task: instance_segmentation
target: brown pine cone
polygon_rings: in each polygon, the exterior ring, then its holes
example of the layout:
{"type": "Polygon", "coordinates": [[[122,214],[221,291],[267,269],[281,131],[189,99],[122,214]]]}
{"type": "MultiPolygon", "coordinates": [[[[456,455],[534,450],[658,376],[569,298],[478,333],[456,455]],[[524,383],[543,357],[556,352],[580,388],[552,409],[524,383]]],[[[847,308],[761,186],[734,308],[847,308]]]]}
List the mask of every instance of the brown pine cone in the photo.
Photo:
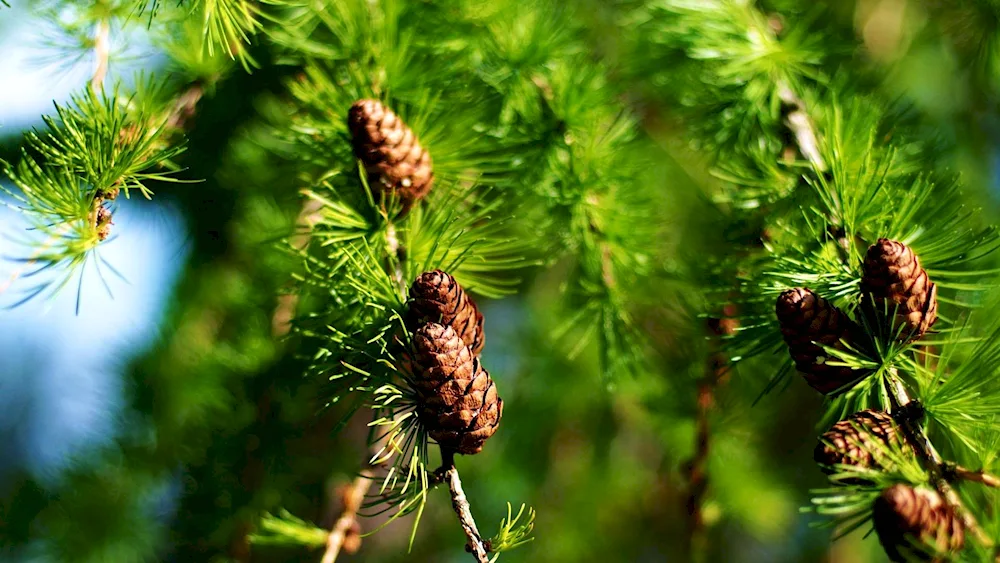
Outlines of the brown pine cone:
{"type": "Polygon", "coordinates": [[[455,330],[449,326],[431,322],[421,326],[414,334],[412,360],[414,383],[418,397],[418,417],[432,438],[444,449],[464,454],[478,454],[487,439],[495,433],[502,415],[503,403],[498,394],[495,383],[455,330]]]}
{"type": "Polygon", "coordinates": [[[847,465],[871,469],[883,468],[884,449],[901,443],[899,431],[890,415],[882,411],[868,409],[852,414],[847,419],[839,421],[820,437],[820,442],[814,451],[814,459],[828,473],[835,472],[834,465],[847,465]]]}
{"type": "Polygon", "coordinates": [[[413,131],[392,111],[376,100],[366,99],[353,103],[348,114],[348,126],[352,135],[352,142],[355,154],[363,163],[369,176],[372,187],[380,186],[386,194],[397,194],[407,208],[430,191],[433,180],[433,169],[430,155],[421,145],[413,131]]]}
{"type": "Polygon", "coordinates": [[[913,340],[921,338],[937,319],[936,285],[930,281],[927,273],[912,250],[902,243],[883,238],[869,248],[864,263],[861,284],[865,311],[880,313],[887,310],[891,315],[895,311],[896,326],[902,325],[901,340],[913,340]]]}
{"type": "Polygon", "coordinates": [[[440,270],[436,270],[420,274],[409,289],[410,300],[408,318],[409,327],[413,330],[428,322],[433,322],[451,326],[470,349],[473,355],[478,356],[481,352],[485,341],[483,316],[474,302],[451,275],[440,270]]]}
{"type": "Polygon", "coordinates": [[[106,189],[98,189],[95,195],[95,199],[106,201],[111,201],[115,200],[118,196],[120,192],[120,187],[114,187],[106,189]]]}
{"type": "Polygon", "coordinates": [[[832,366],[827,363],[827,353],[817,343],[839,349],[845,349],[841,341],[853,342],[859,328],[848,316],[811,290],[803,288],[796,288],[783,292],[777,300],[776,311],[782,334],[797,368],[809,385],[824,394],[830,394],[864,376],[862,372],[843,366],[832,366]]]}
{"type": "Polygon", "coordinates": [[[964,547],[964,530],[962,522],[936,491],[923,488],[916,488],[903,484],[897,484],[884,490],[873,505],[873,522],[880,541],[890,559],[895,562],[922,561],[941,562],[950,560],[949,553],[955,553],[964,547]]]}

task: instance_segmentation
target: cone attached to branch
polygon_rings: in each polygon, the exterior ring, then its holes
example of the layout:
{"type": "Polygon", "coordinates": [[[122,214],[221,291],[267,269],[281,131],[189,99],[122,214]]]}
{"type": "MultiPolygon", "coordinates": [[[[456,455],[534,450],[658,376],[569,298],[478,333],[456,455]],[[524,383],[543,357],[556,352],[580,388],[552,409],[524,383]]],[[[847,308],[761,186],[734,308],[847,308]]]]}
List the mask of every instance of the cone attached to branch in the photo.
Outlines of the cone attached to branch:
{"type": "Polygon", "coordinates": [[[98,204],[96,211],[96,216],[95,225],[98,239],[102,241],[106,240],[111,234],[112,218],[112,212],[108,208],[98,204]]]}
{"type": "Polygon", "coordinates": [[[372,187],[380,186],[387,195],[396,194],[407,208],[431,190],[433,179],[433,169],[430,155],[421,145],[413,131],[392,111],[376,100],[366,99],[355,102],[349,110],[348,121],[355,155],[364,163],[372,187]]]}
{"type": "Polygon", "coordinates": [[[880,313],[884,311],[895,316],[894,327],[901,327],[900,339],[913,340],[921,338],[937,319],[936,285],[931,282],[926,271],[921,265],[913,250],[900,242],[882,238],[869,248],[864,262],[861,286],[864,306],[869,312],[880,313]]]}
{"type": "Polygon", "coordinates": [[[503,404],[493,380],[459,335],[452,327],[429,321],[419,327],[414,334],[411,363],[418,400],[418,416],[431,437],[444,449],[468,455],[478,453],[486,440],[494,434],[502,416],[503,404]]]}
{"type": "Polygon", "coordinates": [[[821,345],[840,350],[846,349],[844,342],[853,342],[859,329],[848,316],[811,290],[803,288],[795,288],[782,293],[777,300],[776,311],[782,334],[797,368],[809,385],[824,394],[832,393],[859,379],[864,374],[847,366],[833,366],[828,363],[835,358],[830,358],[821,345]]]}
{"type": "Polygon", "coordinates": [[[410,299],[408,321],[412,331],[428,322],[435,322],[452,327],[475,357],[481,353],[485,341],[483,316],[475,303],[451,275],[440,270],[435,270],[419,275],[409,289],[410,299]]]}
{"type": "Polygon", "coordinates": [[[905,484],[897,484],[885,490],[874,503],[873,512],[874,527],[882,545],[890,559],[895,562],[924,561],[941,562],[950,560],[949,555],[961,550],[964,545],[964,529],[962,523],[938,492],[923,488],[915,488],[905,484]]]}
{"type": "Polygon", "coordinates": [[[892,447],[897,447],[902,443],[899,431],[892,418],[887,412],[868,409],[852,414],[847,419],[839,421],[820,437],[820,442],[814,452],[814,460],[824,467],[824,471],[831,473],[837,471],[831,466],[846,465],[870,469],[878,469],[886,465],[886,451],[892,447]]]}

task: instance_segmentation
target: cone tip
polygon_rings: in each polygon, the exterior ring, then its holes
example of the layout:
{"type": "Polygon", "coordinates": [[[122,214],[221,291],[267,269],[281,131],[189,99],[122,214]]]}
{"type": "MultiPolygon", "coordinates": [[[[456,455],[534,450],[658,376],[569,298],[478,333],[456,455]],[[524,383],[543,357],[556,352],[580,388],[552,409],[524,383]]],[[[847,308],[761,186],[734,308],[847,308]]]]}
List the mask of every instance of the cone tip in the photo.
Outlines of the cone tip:
{"type": "Polygon", "coordinates": [[[867,259],[876,259],[885,256],[897,254],[908,248],[906,245],[898,241],[882,237],[877,240],[876,243],[870,246],[867,252],[867,259]]]}
{"type": "Polygon", "coordinates": [[[454,332],[454,330],[449,326],[433,322],[425,322],[416,331],[416,336],[432,339],[440,338],[450,332],[454,332]]]}
{"type": "Polygon", "coordinates": [[[446,283],[452,283],[454,280],[450,274],[439,269],[423,272],[417,276],[411,285],[409,291],[410,297],[418,297],[429,288],[437,287],[446,283]]]}
{"type": "Polygon", "coordinates": [[[365,124],[374,114],[382,114],[387,111],[381,102],[375,99],[369,99],[361,99],[353,103],[348,111],[347,121],[352,133],[355,137],[362,133],[365,124]]]}
{"type": "Polygon", "coordinates": [[[447,278],[452,276],[440,269],[435,269],[433,270],[426,271],[418,275],[414,283],[425,281],[423,282],[436,280],[436,278],[443,277],[447,278]]]}
{"type": "Polygon", "coordinates": [[[806,288],[792,288],[781,293],[778,298],[776,304],[776,314],[780,320],[787,318],[800,308],[800,304],[810,296],[815,296],[814,292],[806,288]]]}
{"type": "Polygon", "coordinates": [[[353,103],[350,109],[351,112],[374,109],[376,107],[382,106],[382,104],[379,100],[371,98],[365,98],[357,100],[353,103]]]}

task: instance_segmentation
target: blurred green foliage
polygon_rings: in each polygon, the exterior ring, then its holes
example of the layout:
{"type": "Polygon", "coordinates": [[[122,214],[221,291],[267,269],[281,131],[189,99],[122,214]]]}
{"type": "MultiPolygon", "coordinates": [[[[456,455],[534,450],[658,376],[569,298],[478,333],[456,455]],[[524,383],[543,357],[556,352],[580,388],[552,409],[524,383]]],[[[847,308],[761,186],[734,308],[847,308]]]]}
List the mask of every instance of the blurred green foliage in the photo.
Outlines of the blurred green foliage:
{"type": "MultiPolygon", "coordinates": [[[[962,327],[969,307],[990,310],[994,262],[977,251],[995,247],[994,221],[1000,7],[989,1],[866,0],[846,2],[716,0],[425,2],[199,0],[188,2],[99,2],[122,27],[144,28],[169,61],[161,92],[135,107],[98,104],[61,121],[93,123],[98,146],[118,134],[114,113],[173,115],[176,100],[195,94],[196,110],[184,123],[185,152],[125,151],[146,169],[169,157],[189,185],[167,185],[159,175],[137,176],[180,207],[189,225],[192,250],[156,345],[124,373],[129,401],[114,443],[82,459],[52,484],[26,473],[0,485],[0,556],[14,560],[89,561],[248,561],[246,537],[265,510],[328,528],[336,517],[335,487],[349,481],[367,457],[368,415],[346,400],[346,389],[315,375],[344,360],[336,346],[329,364],[315,361],[334,328],[363,331],[364,304],[400,305],[392,290],[353,302],[360,251],[351,241],[385,239],[383,219],[367,213],[343,118],[351,101],[370,95],[390,100],[434,154],[439,184],[429,207],[410,217],[416,259],[404,267],[408,278],[425,268],[464,258],[456,273],[483,305],[489,337],[484,359],[506,400],[503,423],[482,454],[457,461],[480,528],[490,536],[512,502],[535,508],[535,540],[501,556],[504,561],[883,561],[884,554],[862,529],[831,547],[822,517],[800,511],[827,482],[810,458],[818,433],[856,398],[827,404],[790,371],[772,318],[775,292],[805,282],[850,304],[859,269],[842,265],[827,234],[839,227],[864,238],[912,235],[948,300],[951,327],[962,327]],[[812,170],[804,158],[782,158],[790,139],[783,88],[793,90],[821,132],[820,151],[830,171],[812,170]],[[740,360],[712,390],[708,409],[698,408],[720,345],[705,325],[738,302],[743,330],[726,342],[725,353],[740,360]],[[703,540],[692,541],[688,478],[701,416],[709,430],[703,540]],[[332,243],[292,252],[282,246],[302,209],[302,193],[328,204],[315,232],[332,243]],[[285,294],[299,295],[298,333],[275,336],[273,313],[285,294]],[[445,234],[462,253],[435,252],[445,234]],[[965,209],[985,207],[974,220],[965,209]]],[[[1000,390],[990,377],[998,343],[990,324],[976,320],[964,334],[989,337],[980,349],[954,338],[955,376],[939,387],[931,369],[920,372],[935,435],[956,440],[942,447],[965,463],[992,466],[1000,390]],[[977,423],[958,416],[978,400],[977,423]]],[[[464,540],[444,490],[432,490],[411,550],[409,520],[393,521],[346,561],[465,560],[464,540]]],[[[316,534],[304,534],[306,548],[255,544],[252,561],[319,561],[316,534]]],[[[60,164],[28,133],[12,142],[37,149],[0,155],[17,166],[60,164]]],[[[100,178],[78,188],[68,176],[50,195],[92,198],[100,178]]],[[[94,149],[60,170],[91,170],[111,157],[94,149]]],[[[71,2],[48,2],[36,17],[49,18],[71,2]]],[[[993,506],[995,494],[962,491],[982,506],[993,506]]],[[[983,521],[991,537],[1000,537],[1000,514],[983,521]]],[[[74,18],[65,29],[71,38],[90,28],[74,18]]],[[[170,132],[158,128],[143,137],[142,148],[170,132]]],[[[366,532],[386,521],[379,515],[363,522],[366,532]]]]}

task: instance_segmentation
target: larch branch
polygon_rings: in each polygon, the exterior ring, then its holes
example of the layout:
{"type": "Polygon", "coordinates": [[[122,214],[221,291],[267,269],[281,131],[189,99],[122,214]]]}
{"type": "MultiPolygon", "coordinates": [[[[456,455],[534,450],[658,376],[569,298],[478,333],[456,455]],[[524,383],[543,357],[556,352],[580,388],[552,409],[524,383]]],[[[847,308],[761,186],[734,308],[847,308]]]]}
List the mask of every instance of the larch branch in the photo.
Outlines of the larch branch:
{"type": "MultiPolygon", "coordinates": [[[[974,535],[984,547],[993,547],[993,541],[986,535],[972,514],[964,505],[945,477],[944,472],[945,463],[934,447],[921,424],[911,416],[905,414],[900,422],[907,441],[924,464],[929,473],[933,484],[957,516],[961,517],[964,527],[974,535]]],[[[912,399],[896,373],[892,373],[889,377],[891,399],[893,410],[897,412],[907,408],[912,408],[918,404],[912,399]]]]}
{"type": "Polygon", "coordinates": [[[707,321],[711,349],[706,362],[704,375],[698,385],[696,410],[695,452],[685,468],[687,483],[686,507],[688,515],[688,551],[692,560],[700,560],[705,546],[705,527],[703,505],[709,482],[708,465],[711,443],[710,415],[715,402],[715,394],[719,385],[726,378],[730,367],[728,359],[721,349],[722,345],[721,339],[734,333],[737,326],[735,306],[728,304],[723,309],[724,318],[711,318],[707,321]]]}
{"type": "Polygon", "coordinates": [[[448,484],[451,495],[452,506],[467,537],[466,550],[472,553],[478,563],[489,563],[490,544],[482,538],[472,514],[470,505],[464,491],[458,470],[454,465],[454,453],[442,449],[442,467],[437,471],[448,484]]]}
{"type": "Polygon", "coordinates": [[[359,474],[343,494],[343,506],[341,514],[333,526],[328,536],[324,553],[321,563],[334,563],[342,550],[352,530],[356,526],[358,513],[369,488],[374,477],[374,470],[369,466],[359,474]]]}
{"type": "Polygon", "coordinates": [[[827,166],[821,155],[818,144],[818,136],[812,120],[808,114],[803,100],[785,83],[780,83],[777,90],[778,98],[791,109],[785,116],[785,124],[793,134],[798,151],[819,171],[825,171],[827,166]]]}

